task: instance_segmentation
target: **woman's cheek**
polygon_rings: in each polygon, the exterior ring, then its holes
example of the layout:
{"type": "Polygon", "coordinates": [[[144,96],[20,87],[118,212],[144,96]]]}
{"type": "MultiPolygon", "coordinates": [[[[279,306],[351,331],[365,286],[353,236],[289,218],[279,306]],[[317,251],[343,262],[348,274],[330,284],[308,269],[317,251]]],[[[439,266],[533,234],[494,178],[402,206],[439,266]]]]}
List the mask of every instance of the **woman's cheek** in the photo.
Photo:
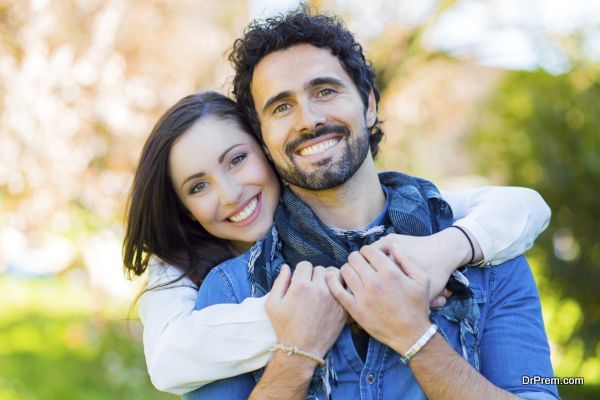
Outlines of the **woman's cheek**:
{"type": "Polygon", "coordinates": [[[189,208],[192,214],[199,223],[206,228],[210,229],[209,226],[214,223],[217,219],[218,210],[216,206],[216,202],[210,200],[210,196],[206,198],[199,198],[194,200],[189,208]]]}

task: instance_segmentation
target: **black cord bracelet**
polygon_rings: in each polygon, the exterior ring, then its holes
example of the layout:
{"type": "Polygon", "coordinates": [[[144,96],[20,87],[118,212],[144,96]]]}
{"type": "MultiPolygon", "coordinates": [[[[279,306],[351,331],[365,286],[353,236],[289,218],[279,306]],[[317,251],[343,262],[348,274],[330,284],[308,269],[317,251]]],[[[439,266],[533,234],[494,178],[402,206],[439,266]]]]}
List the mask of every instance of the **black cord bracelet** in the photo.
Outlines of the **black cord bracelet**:
{"type": "Polygon", "coordinates": [[[451,226],[451,228],[455,228],[461,231],[467,239],[471,248],[471,258],[467,265],[469,265],[473,263],[475,256],[475,251],[473,243],[471,239],[467,233],[464,229],[458,226],[454,225],[451,226]]]}

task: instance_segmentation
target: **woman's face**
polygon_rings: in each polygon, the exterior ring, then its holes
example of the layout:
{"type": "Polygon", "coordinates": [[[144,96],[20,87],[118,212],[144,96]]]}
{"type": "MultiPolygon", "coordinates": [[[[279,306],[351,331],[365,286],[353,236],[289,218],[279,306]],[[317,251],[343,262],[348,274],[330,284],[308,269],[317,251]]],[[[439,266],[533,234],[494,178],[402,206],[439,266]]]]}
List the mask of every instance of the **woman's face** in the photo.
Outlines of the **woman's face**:
{"type": "Polygon", "coordinates": [[[246,250],[249,243],[253,243],[265,234],[272,223],[275,210],[279,201],[280,187],[278,179],[267,160],[261,148],[252,137],[241,128],[235,120],[208,116],[200,119],[174,142],[169,155],[169,169],[173,185],[178,196],[191,215],[213,236],[229,240],[239,250],[246,250]]]}

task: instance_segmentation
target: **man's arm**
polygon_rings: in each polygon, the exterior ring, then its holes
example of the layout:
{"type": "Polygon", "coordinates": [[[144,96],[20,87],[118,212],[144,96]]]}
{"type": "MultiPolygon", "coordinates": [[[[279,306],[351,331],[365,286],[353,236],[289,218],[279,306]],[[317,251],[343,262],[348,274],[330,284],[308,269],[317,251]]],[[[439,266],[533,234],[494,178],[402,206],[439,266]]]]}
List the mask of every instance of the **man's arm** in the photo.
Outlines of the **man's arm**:
{"type": "MultiPolygon", "coordinates": [[[[537,295],[533,285],[533,295],[526,276],[513,275],[513,282],[505,288],[526,284],[524,289],[515,291],[512,296],[501,300],[504,305],[504,315],[486,325],[485,347],[482,340],[481,354],[490,353],[489,347],[496,349],[482,360],[482,371],[487,372],[486,367],[497,372],[489,375],[498,379],[487,379],[468,364],[437,333],[413,359],[409,365],[429,399],[515,399],[514,395],[498,386],[515,391],[521,390],[520,381],[509,384],[502,374],[505,369],[529,372],[552,373],[548,354],[536,355],[537,347],[548,347],[543,328],[543,323],[532,328],[530,335],[523,335],[519,322],[529,318],[541,322],[541,310],[534,313],[516,305],[528,301],[518,297],[524,293],[529,300],[537,295]],[[489,329],[499,331],[494,337],[490,337],[489,329]]],[[[328,283],[335,296],[357,322],[372,336],[401,354],[405,354],[409,349],[431,325],[428,316],[428,303],[429,281],[427,275],[396,249],[392,249],[393,257],[400,263],[400,268],[382,251],[372,246],[366,246],[350,255],[349,262],[342,267],[338,277],[333,269],[328,274],[328,283]],[[342,279],[347,284],[349,291],[342,286],[342,279]]],[[[555,398],[552,392],[541,392],[544,398],[555,398]]]]}
{"type": "MultiPolygon", "coordinates": [[[[347,314],[331,293],[326,281],[326,269],[320,266],[313,268],[311,263],[304,261],[297,265],[293,275],[287,265],[283,265],[280,273],[273,285],[266,307],[267,312],[273,324],[279,344],[295,347],[322,359],[336,341],[347,319],[347,314]]],[[[315,360],[299,355],[287,355],[281,351],[277,351],[257,385],[250,398],[254,400],[305,399],[312,376],[317,365],[315,360]]]]}
{"type": "MultiPolygon", "coordinates": [[[[322,358],[336,341],[347,319],[347,314],[330,292],[325,280],[326,270],[322,266],[314,267],[307,261],[298,264],[293,275],[287,265],[283,266],[274,284],[265,306],[275,331],[278,343],[296,347],[301,350],[322,358]]],[[[283,352],[277,350],[258,384],[254,387],[249,374],[215,382],[197,390],[185,398],[196,399],[246,399],[250,395],[250,399],[305,399],[306,395],[316,364],[314,360],[297,354],[289,356],[283,352]]],[[[235,301],[235,293],[231,292],[233,285],[227,281],[227,276],[217,267],[208,274],[199,291],[198,304],[205,306],[218,302],[228,302],[235,301]]]]}
{"type": "Polygon", "coordinates": [[[302,400],[306,399],[309,386],[315,369],[317,365],[316,362],[309,359],[297,356],[289,356],[281,352],[277,352],[267,366],[263,375],[248,399],[251,400],[279,400],[283,398],[291,400],[302,400]]]}
{"type": "Polygon", "coordinates": [[[507,391],[516,394],[525,399],[557,399],[558,395],[555,386],[538,384],[527,386],[522,385],[522,377],[538,376],[551,377],[553,373],[550,361],[550,352],[544,328],[539,297],[531,271],[523,256],[491,271],[496,284],[489,295],[489,308],[480,347],[481,363],[481,374],[473,368],[449,346],[439,333],[412,359],[409,364],[417,380],[430,399],[451,399],[453,394],[465,399],[500,399],[507,398],[507,391]],[[464,393],[464,388],[469,388],[468,393],[464,393]]]}

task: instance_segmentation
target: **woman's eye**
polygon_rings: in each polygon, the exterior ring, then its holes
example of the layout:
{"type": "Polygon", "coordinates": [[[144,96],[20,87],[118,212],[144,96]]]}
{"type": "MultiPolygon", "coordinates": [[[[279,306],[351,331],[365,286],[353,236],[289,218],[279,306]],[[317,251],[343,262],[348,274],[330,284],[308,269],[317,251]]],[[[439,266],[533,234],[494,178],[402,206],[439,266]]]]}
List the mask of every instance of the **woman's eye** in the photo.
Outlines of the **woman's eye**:
{"type": "Polygon", "coordinates": [[[235,166],[239,164],[243,161],[244,161],[247,155],[245,154],[241,154],[232,158],[230,163],[231,163],[232,166],[235,166]]]}
{"type": "Polygon", "coordinates": [[[189,192],[191,194],[193,194],[201,192],[206,189],[206,187],[209,185],[205,182],[199,182],[194,184],[190,187],[189,192]]]}
{"type": "Polygon", "coordinates": [[[330,88],[326,88],[321,90],[320,90],[318,94],[318,97],[326,97],[331,95],[335,93],[335,90],[330,88]]]}
{"type": "Polygon", "coordinates": [[[290,106],[288,105],[290,104],[279,104],[274,110],[274,112],[275,114],[284,112],[288,110],[290,106]]]}

